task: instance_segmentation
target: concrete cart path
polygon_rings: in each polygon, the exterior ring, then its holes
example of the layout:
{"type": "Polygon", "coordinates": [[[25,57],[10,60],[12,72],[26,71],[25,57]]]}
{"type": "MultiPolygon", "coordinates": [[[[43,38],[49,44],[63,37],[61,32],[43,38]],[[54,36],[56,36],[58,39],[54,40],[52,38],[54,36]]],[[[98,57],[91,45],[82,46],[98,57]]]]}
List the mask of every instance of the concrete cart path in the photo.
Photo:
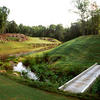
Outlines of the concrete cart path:
{"type": "Polygon", "coordinates": [[[60,90],[67,91],[74,93],[82,93],[86,91],[96,79],[98,76],[99,78],[100,72],[100,65],[95,64],[89,68],[74,78],[60,87],[59,88],[60,90]]]}

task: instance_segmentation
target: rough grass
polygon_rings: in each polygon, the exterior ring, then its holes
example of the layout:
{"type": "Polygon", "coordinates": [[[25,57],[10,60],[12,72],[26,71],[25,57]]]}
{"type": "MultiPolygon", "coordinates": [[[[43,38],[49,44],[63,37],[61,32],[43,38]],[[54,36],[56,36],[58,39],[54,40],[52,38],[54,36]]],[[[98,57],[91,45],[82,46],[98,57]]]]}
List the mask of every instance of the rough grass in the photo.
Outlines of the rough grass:
{"type": "MultiPolygon", "coordinates": [[[[6,55],[13,54],[21,52],[28,52],[36,50],[40,50],[38,49],[45,47],[41,45],[44,44],[50,44],[54,43],[46,40],[43,40],[39,38],[36,38],[28,37],[29,39],[25,41],[21,42],[11,41],[6,41],[0,42],[0,56],[5,56],[6,55]],[[39,44],[39,46],[36,45],[39,44]]],[[[57,43],[61,43],[60,42],[56,40],[55,44],[57,43]]]]}
{"type": "Polygon", "coordinates": [[[33,88],[23,85],[22,85],[11,80],[5,77],[0,75],[0,100],[79,100],[75,98],[62,96],[60,95],[47,92],[44,92],[44,91],[33,88]]]}
{"type": "MultiPolygon", "coordinates": [[[[46,44],[51,43],[55,43],[47,40],[45,40],[41,39],[37,37],[32,38],[34,37],[29,37],[29,40],[25,42],[28,43],[33,43],[34,40],[34,43],[48,43],[46,44]]],[[[61,43],[61,42],[55,39],[52,40],[55,40],[56,43],[61,43]]]]}

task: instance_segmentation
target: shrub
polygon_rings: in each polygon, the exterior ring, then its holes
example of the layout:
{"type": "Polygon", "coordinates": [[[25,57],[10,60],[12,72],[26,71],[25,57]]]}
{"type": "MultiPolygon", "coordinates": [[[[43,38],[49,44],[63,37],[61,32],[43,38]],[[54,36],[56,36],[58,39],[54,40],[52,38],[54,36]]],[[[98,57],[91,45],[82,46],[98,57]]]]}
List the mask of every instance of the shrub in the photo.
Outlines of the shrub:
{"type": "Polygon", "coordinates": [[[7,37],[6,39],[9,41],[19,41],[19,38],[17,37],[7,37]]]}
{"type": "Polygon", "coordinates": [[[15,57],[17,56],[9,56],[7,57],[6,57],[5,61],[9,62],[7,61],[14,61],[19,59],[15,57]]]}
{"type": "Polygon", "coordinates": [[[49,59],[49,64],[51,64],[61,59],[62,57],[58,55],[53,55],[55,56],[50,56],[49,59]]]}
{"type": "Polygon", "coordinates": [[[0,69],[4,69],[3,66],[3,62],[1,60],[0,62],[0,69]]]}
{"type": "Polygon", "coordinates": [[[1,62],[0,60],[0,66],[4,65],[3,64],[2,60],[1,62]]]}
{"type": "Polygon", "coordinates": [[[37,73],[38,78],[39,76],[39,81],[42,81],[46,82],[51,81],[53,84],[57,79],[57,77],[53,71],[51,70],[50,69],[48,65],[48,64],[43,63],[41,64],[31,66],[31,70],[35,72],[36,73],[37,73]]]}
{"type": "Polygon", "coordinates": [[[13,68],[10,63],[5,62],[2,66],[5,70],[13,70],[13,68]]]}
{"type": "Polygon", "coordinates": [[[28,66],[32,67],[31,66],[36,64],[36,60],[32,57],[27,57],[27,58],[23,60],[23,64],[27,67],[28,66]]]}
{"type": "Polygon", "coordinates": [[[100,76],[99,79],[98,77],[96,81],[91,88],[91,91],[90,92],[99,94],[100,96],[100,76]]]}

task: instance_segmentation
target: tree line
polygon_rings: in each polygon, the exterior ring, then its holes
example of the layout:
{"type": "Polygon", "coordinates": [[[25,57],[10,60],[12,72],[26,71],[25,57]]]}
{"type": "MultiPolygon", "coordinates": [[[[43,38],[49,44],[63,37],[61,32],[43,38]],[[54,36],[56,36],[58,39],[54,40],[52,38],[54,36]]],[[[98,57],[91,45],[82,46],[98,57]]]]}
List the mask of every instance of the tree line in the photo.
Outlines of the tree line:
{"type": "Polygon", "coordinates": [[[76,37],[80,35],[79,29],[79,25],[78,24],[74,24],[69,28],[64,28],[61,24],[55,25],[53,24],[47,27],[41,25],[37,26],[31,26],[33,27],[22,25],[24,24],[17,25],[15,21],[9,21],[11,22],[7,22],[7,26],[5,32],[8,33],[21,33],[29,36],[36,37],[48,37],[55,38],[61,41],[66,41],[76,37]]]}
{"type": "Polygon", "coordinates": [[[21,33],[29,36],[36,37],[48,37],[55,38],[59,40],[64,42],[70,40],[79,36],[84,35],[99,34],[100,32],[100,10],[95,1],[92,5],[93,8],[94,6],[94,8],[90,10],[89,7],[89,0],[75,0],[75,6],[77,9],[77,11],[75,13],[79,14],[80,18],[76,23],[72,23],[70,27],[65,28],[62,24],[55,25],[53,24],[47,27],[43,26],[44,25],[34,26],[26,26],[22,24],[18,25],[17,25],[15,21],[7,21],[7,17],[10,11],[8,8],[4,7],[0,7],[0,33],[21,33]]]}

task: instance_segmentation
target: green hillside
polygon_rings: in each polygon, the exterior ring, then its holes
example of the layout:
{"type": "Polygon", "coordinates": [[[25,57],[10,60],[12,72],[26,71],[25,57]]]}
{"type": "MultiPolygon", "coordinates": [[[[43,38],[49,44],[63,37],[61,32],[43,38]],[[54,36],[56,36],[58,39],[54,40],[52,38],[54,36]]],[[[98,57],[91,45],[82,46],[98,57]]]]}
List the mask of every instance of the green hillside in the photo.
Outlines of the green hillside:
{"type": "Polygon", "coordinates": [[[40,70],[43,70],[43,73],[41,72],[39,75],[41,76],[42,74],[44,81],[46,77],[46,79],[50,80],[50,82],[57,83],[58,85],[59,86],[63,84],[67,81],[68,81],[79,74],[80,73],[97,62],[99,65],[100,63],[100,35],[91,35],[87,36],[82,36],[75,39],[69,41],[53,49],[46,52],[41,58],[41,56],[25,59],[27,60],[23,62],[26,66],[28,61],[29,64],[27,65],[30,66],[31,69],[37,73],[39,73],[40,70]],[[44,72],[44,70],[45,70],[47,71],[44,72]],[[52,75],[53,73],[55,75],[52,75]],[[50,75],[47,74],[49,73],[50,75]],[[51,72],[52,74],[50,74],[51,72]]]}
{"type": "Polygon", "coordinates": [[[83,68],[83,69],[90,66],[91,65],[95,63],[95,62],[100,63],[100,35],[92,35],[94,36],[90,35],[92,36],[82,36],[80,37],[67,42],[61,45],[56,48],[55,48],[51,51],[48,53],[52,56],[61,56],[62,58],[53,64],[57,67],[64,67],[64,68],[68,67],[72,67],[83,68]]]}
{"type": "Polygon", "coordinates": [[[46,52],[43,55],[41,54],[36,57],[33,57],[33,58],[29,56],[30,57],[25,59],[27,60],[23,61],[23,62],[25,65],[30,66],[31,70],[37,73],[39,73],[39,77],[43,77],[42,78],[41,80],[45,82],[45,79],[48,79],[53,85],[56,84],[57,84],[58,87],[62,85],[66,82],[73,78],[86,69],[91,66],[95,63],[98,62],[96,63],[100,64],[100,36],[98,35],[92,35],[88,36],[82,36],[75,39],[69,41],[53,49],[46,52]]]}

